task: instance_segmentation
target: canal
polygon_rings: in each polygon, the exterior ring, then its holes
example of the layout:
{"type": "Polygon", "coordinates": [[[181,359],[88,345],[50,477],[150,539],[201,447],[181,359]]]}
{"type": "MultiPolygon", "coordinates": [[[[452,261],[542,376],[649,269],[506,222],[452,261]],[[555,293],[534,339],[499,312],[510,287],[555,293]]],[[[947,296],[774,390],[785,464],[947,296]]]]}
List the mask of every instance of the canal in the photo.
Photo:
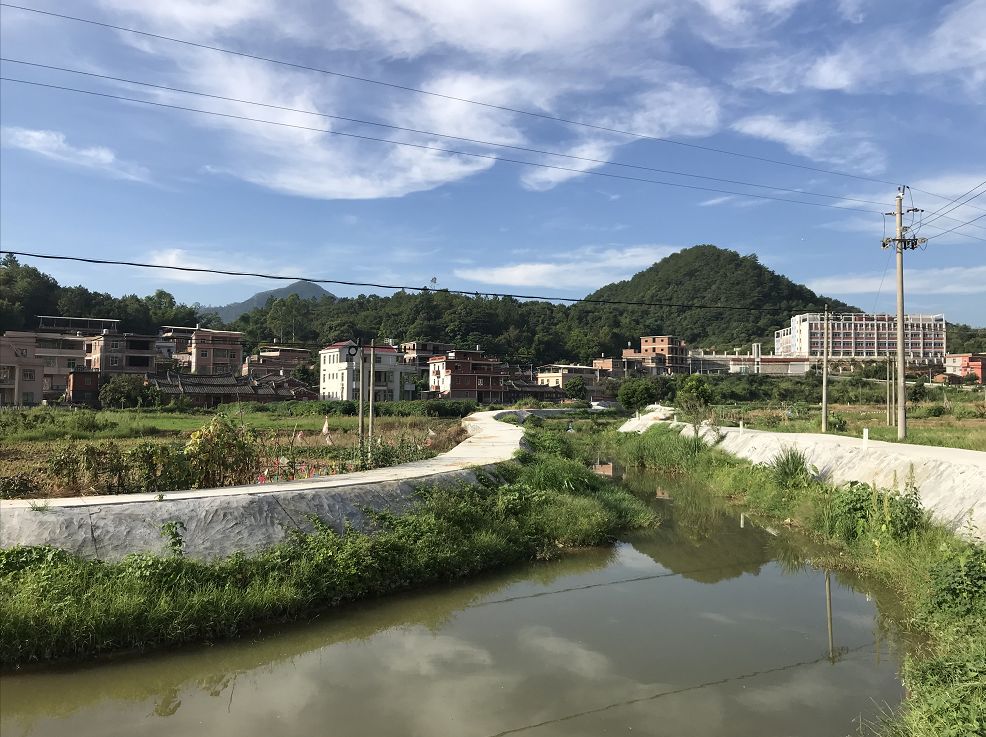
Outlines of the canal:
{"type": "Polygon", "coordinates": [[[164,654],[0,676],[0,731],[4,737],[202,735],[237,737],[307,735],[459,737],[595,735],[617,734],[761,737],[765,735],[836,736],[855,734],[861,721],[871,721],[901,700],[898,646],[879,613],[893,604],[863,582],[812,568],[810,548],[786,531],[765,529],[708,498],[699,490],[642,472],[625,475],[624,483],[649,499],[663,519],[659,528],[626,535],[612,548],[577,552],[555,561],[524,566],[451,587],[420,591],[335,610],[310,623],[270,629],[246,640],[164,654]]]}

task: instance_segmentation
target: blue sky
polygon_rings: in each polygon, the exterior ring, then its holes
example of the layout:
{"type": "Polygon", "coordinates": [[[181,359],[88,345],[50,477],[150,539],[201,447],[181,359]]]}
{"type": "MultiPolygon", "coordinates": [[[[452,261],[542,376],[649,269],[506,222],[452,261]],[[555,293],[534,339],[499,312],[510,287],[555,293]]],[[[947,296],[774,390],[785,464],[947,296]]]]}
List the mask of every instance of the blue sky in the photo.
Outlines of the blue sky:
{"type": "MultiPolygon", "coordinates": [[[[677,249],[704,242],[754,254],[779,273],[868,310],[893,309],[893,277],[881,214],[787,204],[459,156],[6,83],[2,83],[1,236],[3,248],[420,286],[437,277],[439,287],[577,296],[634,273],[677,249]]],[[[795,0],[625,0],[616,4],[585,0],[486,0],[363,0],[347,3],[256,0],[96,0],[65,3],[36,0],[35,7],[515,108],[826,169],[847,171],[955,198],[986,178],[986,0],[911,3],[795,0]]],[[[523,153],[158,90],[3,63],[3,75],[248,116],[577,168],[890,211],[894,186],[617,135],[2,8],[3,56],[260,102],[587,157],[885,203],[866,205],[523,153]]],[[[986,242],[951,233],[906,256],[908,311],[944,312],[949,319],[986,326],[986,242]]],[[[32,262],[65,282],[120,294],[166,288],[183,301],[216,304],[244,298],[272,282],[104,267],[32,262]]],[[[965,222],[986,212],[986,195],[948,214],[965,222]]],[[[933,213],[945,201],[914,191],[914,205],[933,213]]],[[[962,228],[963,232],[986,239],[986,219],[962,228]]],[[[941,233],[930,223],[920,235],[941,233]]]]}

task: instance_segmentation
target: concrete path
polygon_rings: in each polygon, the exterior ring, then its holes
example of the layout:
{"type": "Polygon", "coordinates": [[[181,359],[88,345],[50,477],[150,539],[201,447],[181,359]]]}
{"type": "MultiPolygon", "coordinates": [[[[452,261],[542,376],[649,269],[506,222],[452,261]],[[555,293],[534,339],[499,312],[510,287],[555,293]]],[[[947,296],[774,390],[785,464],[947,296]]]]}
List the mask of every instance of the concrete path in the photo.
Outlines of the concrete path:
{"type": "MultiPolygon", "coordinates": [[[[474,472],[510,459],[521,446],[523,429],[496,419],[509,414],[524,416],[531,412],[510,410],[476,413],[462,420],[469,437],[453,449],[432,459],[380,469],[281,483],[150,494],[115,495],[50,499],[41,503],[29,500],[0,501],[0,547],[49,544],[89,557],[117,560],[132,552],[167,553],[167,542],[161,533],[163,524],[175,521],[183,523],[186,555],[205,560],[238,552],[255,552],[284,540],[292,530],[310,531],[312,515],[340,531],[347,522],[360,530],[367,524],[363,508],[403,512],[413,503],[414,489],[422,484],[475,482],[474,472]]],[[[537,410],[532,413],[545,416],[569,410],[537,410]]]]}
{"type": "MultiPolygon", "coordinates": [[[[895,477],[900,485],[912,470],[923,504],[939,520],[956,529],[972,526],[967,532],[980,537],[986,536],[986,453],[969,450],[870,440],[818,433],[784,433],[720,427],[722,438],[717,447],[754,463],[770,463],[783,449],[796,448],[803,452],[822,477],[834,483],[844,483],[854,480],[891,488],[895,477]]],[[[666,421],[669,408],[661,408],[624,424],[619,431],[640,432],[657,423],[666,421]]],[[[681,423],[667,423],[689,433],[692,426],[681,423]]],[[[714,441],[713,432],[707,427],[702,433],[710,442],[714,441]]]]}

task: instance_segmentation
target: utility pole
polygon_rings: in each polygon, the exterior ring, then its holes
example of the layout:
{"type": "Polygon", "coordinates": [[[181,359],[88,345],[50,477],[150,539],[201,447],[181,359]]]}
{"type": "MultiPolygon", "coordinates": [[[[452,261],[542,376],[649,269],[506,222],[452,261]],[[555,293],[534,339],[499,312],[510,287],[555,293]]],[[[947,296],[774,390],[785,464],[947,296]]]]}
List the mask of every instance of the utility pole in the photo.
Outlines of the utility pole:
{"type": "Polygon", "coordinates": [[[824,434],[828,432],[828,367],[829,341],[829,327],[828,306],[826,303],[824,313],[823,336],[822,377],[822,411],[821,430],[824,434]]]}
{"type": "Polygon", "coordinates": [[[368,459],[372,459],[372,450],[374,423],[374,405],[375,383],[375,340],[371,338],[370,351],[369,388],[369,410],[368,433],[368,442],[367,451],[368,459]]]}
{"type": "MultiPolygon", "coordinates": [[[[895,211],[886,215],[895,214],[896,237],[884,239],[882,247],[886,248],[893,244],[896,252],[897,294],[897,369],[898,373],[896,382],[897,394],[897,440],[906,440],[906,375],[904,335],[903,252],[908,249],[913,250],[928,240],[924,238],[905,238],[905,234],[908,229],[903,224],[903,209],[904,187],[900,187],[895,198],[895,211]]],[[[919,212],[919,208],[910,208],[907,212],[919,212]]]]}
{"type": "Polygon", "coordinates": [[[360,458],[362,461],[364,430],[364,358],[362,345],[360,343],[355,357],[358,363],[358,376],[357,380],[358,398],[358,445],[360,458]]]}
{"type": "Polygon", "coordinates": [[[886,362],[886,423],[889,428],[892,424],[891,393],[890,356],[888,351],[886,362]]]}

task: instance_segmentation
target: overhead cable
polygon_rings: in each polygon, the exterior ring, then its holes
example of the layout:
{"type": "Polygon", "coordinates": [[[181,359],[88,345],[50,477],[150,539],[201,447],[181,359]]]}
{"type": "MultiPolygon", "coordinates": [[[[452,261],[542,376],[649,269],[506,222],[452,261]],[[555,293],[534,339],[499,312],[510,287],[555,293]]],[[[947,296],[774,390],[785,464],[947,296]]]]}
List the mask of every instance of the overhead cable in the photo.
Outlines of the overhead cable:
{"type": "MultiPolygon", "coordinates": [[[[362,83],[370,84],[511,113],[634,138],[668,144],[725,155],[838,176],[896,186],[900,183],[868,176],[760,156],[663,137],[650,135],[615,127],[592,123],[525,109],[496,104],[415,87],[270,57],[156,33],[136,28],[122,26],[102,21],[4,2],[0,2],[3,7],[108,29],[263,62],[327,75],[362,83]]],[[[948,198],[914,188],[918,191],[943,199],[948,198]]]]}
{"type": "MultiPolygon", "coordinates": [[[[782,312],[787,313],[794,309],[790,306],[779,308],[759,306],[718,305],[619,300],[595,298],[579,298],[454,289],[439,289],[422,286],[397,285],[318,278],[307,276],[291,276],[196,267],[155,264],[109,259],[39,253],[0,249],[0,254],[6,253],[18,256],[51,260],[165,270],[267,279],[285,281],[304,281],[317,284],[329,284],[403,291],[413,291],[439,293],[444,292],[474,297],[489,297],[523,299],[588,304],[600,304],[691,309],[711,309],[733,311],[782,312]]],[[[813,305],[796,309],[818,310],[821,306],[813,305]]]]}
{"type": "Polygon", "coordinates": [[[496,142],[407,127],[378,121],[363,119],[220,95],[81,70],[4,57],[0,57],[0,61],[15,64],[79,75],[223,101],[303,114],[329,119],[448,139],[474,144],[508,149],[537,154],[559,157],[601,165],[627,168],[752,187],[843,201],[886,206],[886,202],[815,192],[802,189],[709,176],[630,163],[619,162],[500,142],[496,142]]]}
{"type": "Polygon", "coordinates": [[[871,214],[881,214],[883,212],[810,201],[793,199],[659,180],[601,171],[596,171],[510,158],[475,152],[465,151],[340,131],[208,110],[180,105],[152,101],[143,99],[15,78],[0,76],[0,80],[43,88],[65,91],[116,100],[225,118],[315,132],[353,139],[377,142],[435,152],[457,155],[578,174],[682,188],[699,191],[835,209],[843,211],[856,211],[871,214]]]}

